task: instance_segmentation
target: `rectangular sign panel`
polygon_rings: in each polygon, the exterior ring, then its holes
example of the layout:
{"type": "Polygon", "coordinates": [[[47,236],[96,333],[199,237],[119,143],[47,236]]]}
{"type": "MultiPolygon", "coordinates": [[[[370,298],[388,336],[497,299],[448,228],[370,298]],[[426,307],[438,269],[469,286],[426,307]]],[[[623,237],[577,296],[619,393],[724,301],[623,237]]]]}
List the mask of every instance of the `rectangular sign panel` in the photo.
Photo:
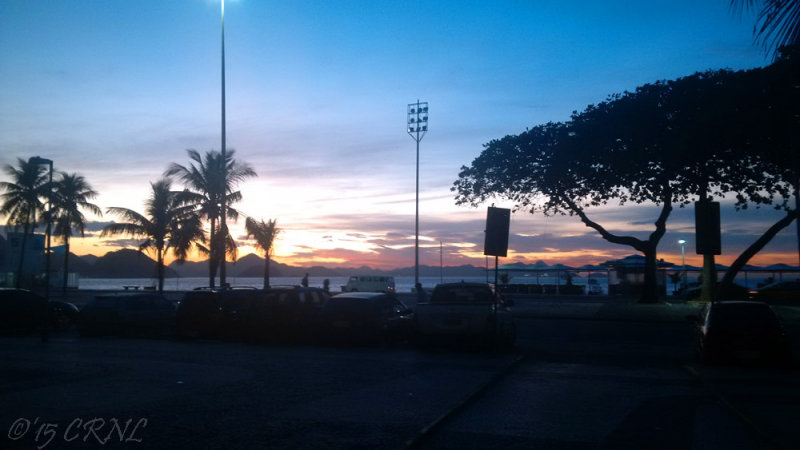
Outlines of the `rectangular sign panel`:
{"type": "Polygon", "coordinates": [[[487,213],[484,253],[486,255],[506,257],[507,253],[510,222],[510,209],[489,207],[487,213]]]}

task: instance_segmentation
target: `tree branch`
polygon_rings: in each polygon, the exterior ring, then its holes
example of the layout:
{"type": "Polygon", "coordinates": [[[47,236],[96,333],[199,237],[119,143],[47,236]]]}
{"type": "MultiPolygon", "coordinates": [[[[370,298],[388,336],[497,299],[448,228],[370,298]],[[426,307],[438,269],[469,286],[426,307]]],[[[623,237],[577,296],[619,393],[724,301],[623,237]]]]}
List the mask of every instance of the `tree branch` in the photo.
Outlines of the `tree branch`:
{"type": "Polygon", "coordinates": [[[625,245],[632,247],[637,250],[644,253],[646,249],[646,243],[640,239],[630,236],[619,236],[609,232],[604,227],[588,218],[584,211],[570,199],[562,197],[560,199],[568,208],[570,210],[577,215],[586,226],[594,229],[606,240],[614,244],[625,245]]]}
{"type": "Polygon", "coordinates": [[[758,239],[745,250],[733,263],[727,271],[720,284],[718,292],[724,295],[730,288],[736,275],[747,262],[756,254],[761,250],[783,229],[789,225],[800,216],[800,211],[795,210],[793,211],[787,211],[787,215],[774,224],[758,239]]]}

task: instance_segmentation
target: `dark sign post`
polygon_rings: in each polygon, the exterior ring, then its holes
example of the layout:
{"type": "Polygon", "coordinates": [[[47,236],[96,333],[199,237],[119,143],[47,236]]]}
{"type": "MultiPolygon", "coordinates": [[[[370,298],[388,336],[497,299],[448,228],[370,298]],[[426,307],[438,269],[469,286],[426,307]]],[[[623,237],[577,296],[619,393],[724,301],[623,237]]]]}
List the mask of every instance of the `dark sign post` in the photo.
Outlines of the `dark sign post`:
{"type": "Polygon", "coordinates": [[[510,209],[488,207],[485,236],[484,254],[495,256],[495,288],[497,291],[498,279],[498,256],[506,257],[507,255],[509,229],[510,225],[510,209]]]}
{"type": "Polygon", "coordinates": [[[714,263],[714,255],[721,255],[720,202],[712,202],[708,200],[702,200],[695,203],[696,250],[696,254],[702,254],[704,261],[702,275],[702,285],[701,298],[705,301],[714,301],[713,292],[715,288],[717,275],[714,263]]]}
{"type": "Polygon", "coordinates": [[[708,254],[717,255],[721,255],[720,208],[720,202],[698,201],[695,205],[696,243],[696,253],[704,255],[708,254]]]}

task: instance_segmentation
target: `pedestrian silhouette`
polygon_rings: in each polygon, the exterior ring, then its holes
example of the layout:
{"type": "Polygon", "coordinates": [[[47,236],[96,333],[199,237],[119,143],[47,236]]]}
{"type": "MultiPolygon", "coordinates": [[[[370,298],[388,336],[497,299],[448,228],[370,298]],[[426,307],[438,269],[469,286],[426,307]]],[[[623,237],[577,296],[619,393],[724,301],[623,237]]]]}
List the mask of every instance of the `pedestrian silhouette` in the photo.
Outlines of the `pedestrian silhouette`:
{"type": "Polygon", "coordinates": [[[306,273],[301,282],[301,285],[304,287],[308,287],[309,283],[308,278],[309,275],[310,274],[306,273]]]}

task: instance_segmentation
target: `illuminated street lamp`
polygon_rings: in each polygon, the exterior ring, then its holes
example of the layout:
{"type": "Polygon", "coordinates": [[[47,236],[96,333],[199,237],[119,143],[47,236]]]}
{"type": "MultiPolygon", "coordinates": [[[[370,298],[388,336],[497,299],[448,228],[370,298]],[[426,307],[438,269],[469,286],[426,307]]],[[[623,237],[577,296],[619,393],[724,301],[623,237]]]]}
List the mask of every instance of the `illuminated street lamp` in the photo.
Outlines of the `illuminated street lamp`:
{"type": "Polygon", "coordinates": [[[686,275],[685,254],[685,247],[686,241],[682,239],[677,242],[681,245],[682,263],[682,269],[683,273],[682,280],[682,289],[683,291],[686,287],[686,275]]]}
{"type": "Polygon", "coordinates": [[[428,102],[420,102],[418,99],[416,103],[408,104],[407,115],[407,133],[416,141],[416,176],[415,241],[415,288],[418,292],[421,287],[419,280],[419,143],[428,131],[428,102]]]}
{"type": "Polygon", "coordinates": [[[48,165],[49,167],[48,198],[47,220],[46,227],[46,252],[45,257],[46,261],[45,282],[45,297],[49,302],[50,274],[50,262],[51,240],[51,232],[52,220],[51,216],[52,212],[52,193],[53,187],[52,183],[53,179],[53,162],[52,160],[36,156],[29,159],[29,164],[40,165],[48,165]]]}

